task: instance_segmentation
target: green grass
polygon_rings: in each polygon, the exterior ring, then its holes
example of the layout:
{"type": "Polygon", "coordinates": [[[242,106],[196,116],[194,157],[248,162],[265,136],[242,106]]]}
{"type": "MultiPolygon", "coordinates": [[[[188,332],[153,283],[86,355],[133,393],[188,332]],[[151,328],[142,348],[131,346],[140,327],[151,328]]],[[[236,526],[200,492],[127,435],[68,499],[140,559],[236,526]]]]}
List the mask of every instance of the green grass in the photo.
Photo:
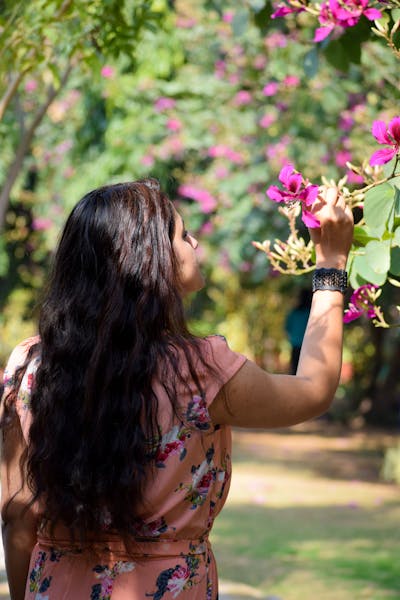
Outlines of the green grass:
{"type": "Polygon", "coordinates": [[[235,432],[234,473],[230,497],[226,506],[215,522],[212,539],[221,580],[251,586],[255,593],[277,596],[283,600],[381,600],[400,597],[400,503],[398,487],[381,483],[378,479],[382,450],[380,440],[371,448],[371,434],[363,440],[356,436],[330,436],[302,433],[239,433],[235,432]]]}

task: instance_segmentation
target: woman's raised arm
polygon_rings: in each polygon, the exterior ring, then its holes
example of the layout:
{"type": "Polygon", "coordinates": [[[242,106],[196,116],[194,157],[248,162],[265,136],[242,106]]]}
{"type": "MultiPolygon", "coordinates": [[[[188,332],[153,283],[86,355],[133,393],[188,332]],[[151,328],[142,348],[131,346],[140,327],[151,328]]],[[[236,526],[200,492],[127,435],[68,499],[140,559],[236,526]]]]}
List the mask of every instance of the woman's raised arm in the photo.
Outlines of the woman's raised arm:
{"type": "MultiPolygon", "coordinates": [[[[210,416],[214,423],[254,428],[268,428],[289,426],[301,422],[325,412],[333,399],[340,378],[343,334],[343,294],[339,291],[318,290],[314,294],[308,324],[303,343],[296,375],[273,375],[261,369],[251,361],[247,361],[243,366],[221,390],[210,406],[210,416]]],[[[313,210],[320,221],[321,227],[310,231],[316,250],[316,268],[345,269],[348,253],[351,246],[353,227],[353,218],[350,210],[334,187],[323,190],[313,210]]]]}

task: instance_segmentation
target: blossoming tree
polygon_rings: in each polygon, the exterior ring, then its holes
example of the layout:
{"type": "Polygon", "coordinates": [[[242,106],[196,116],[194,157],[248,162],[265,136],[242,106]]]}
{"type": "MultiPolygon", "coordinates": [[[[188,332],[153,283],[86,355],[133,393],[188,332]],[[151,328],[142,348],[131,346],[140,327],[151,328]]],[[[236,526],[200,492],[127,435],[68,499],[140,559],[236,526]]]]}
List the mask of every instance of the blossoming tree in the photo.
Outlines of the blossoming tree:
{"type": "MultiPolygon", "coordinates": [[[[371,130],[376,142],[382,146],[358,166],[346,161],[348,168],[359,177],[363,185],[351,191],[346,187],[347,177],[331,184],[337,185],[352,208],[357,209],[360,216],[355,228],[354,241],[349,263],[351,285],[355,289],[344,317],[345,322],[349,322],[363,315],[372,320],[376,326],[385,327],[390,326],[377,302],[383,285],[400,286],[400,136],[400,116],[395,116],[388,122],[379,119],[373,121],[371,130]]],[[[372,32],[385,41],[389,50],[396,58],[400,58],[399,47],[400,10],[398,1],[381,3],[379,9],[366,0],[345,0],[340,3],[336,0],[319,4],[291,0],[278,5],[271,18],[276,18],[305,12],[318,19],[320,26],[316,29],[313,39],[313,43],[334,41],[341,38],[347,29],[357,26],[363,17],[373,22],[372,32]]],[[[295,226],[296,208],[291,208],[296,201],[302,206],[303,221],[310,227],[316,226],[305,207],[312,205],[317,195],[317,187],[306,184],[301,174],[295,172],[292,165],[283,167],[279,176],[283,189],[271,185],[266,194],[273,200],[284,204],[287,208],[282,211],[289,220],[291,234],[286,242],[276,240],[272,248],[269,241],[255,243],[256,247],[266,252],[272,264],[278,271],[292,273],[305,272],[313,268],[312,245],[304,242],[295,226]]],[[[393,325],[400,325],[400,318],[398,314],[393,325]]]]}

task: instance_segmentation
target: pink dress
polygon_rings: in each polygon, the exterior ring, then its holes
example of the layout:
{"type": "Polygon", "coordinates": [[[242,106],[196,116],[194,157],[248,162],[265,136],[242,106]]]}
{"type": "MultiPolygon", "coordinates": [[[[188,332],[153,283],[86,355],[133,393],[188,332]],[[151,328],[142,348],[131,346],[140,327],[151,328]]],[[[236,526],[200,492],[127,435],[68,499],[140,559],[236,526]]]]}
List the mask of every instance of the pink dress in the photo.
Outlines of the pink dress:
{"type": "MultiPolygon", "coordinates": [[[[137,553],[128,555],[120,539],[108,533],[106,529],[96,537],[96,556],[74,546],[58,527],[55,542],[39,531],[37,543],[32,553],[24,600],[168,600],[175,598],[182,600],[217,600],[218,586],[216,565],[208,537],[214,520],[224,505],[228,492],[231,474],[231,432],[228,426],[213,426],[209,418],[208,407],[220,389],[240,368],[246,361],[245,357],[230,350],[224,338],[212,335],[201,342],[206,362],[213,365],[217,372],[216,376],[212,376],[199,366],[197,372],[205,394],[205,400],[200,396],[189,376],[190,390],[179,390],[179,416],[174,416],[169,400],[159,381],[155,381],[154,388],[159,400],[159,420],[162,438],[156,461],[156,474],[149,481],[145,495],[147,510],[143,512],[138,526],[137,553]]],[[[31,390],[39,360],[35,358],[27,367],[19,392],[16,406],[24,436],[27,442],[31,417],[29,407],[31,390]]],[[[23,363],[28,349],[39,338],[31,338],[18,346],[11,355],[5,374],[5,384],[9,383],[17,366],[23,363]]],[[[182,373],[188,373],[183,360],[182,373]]]]}

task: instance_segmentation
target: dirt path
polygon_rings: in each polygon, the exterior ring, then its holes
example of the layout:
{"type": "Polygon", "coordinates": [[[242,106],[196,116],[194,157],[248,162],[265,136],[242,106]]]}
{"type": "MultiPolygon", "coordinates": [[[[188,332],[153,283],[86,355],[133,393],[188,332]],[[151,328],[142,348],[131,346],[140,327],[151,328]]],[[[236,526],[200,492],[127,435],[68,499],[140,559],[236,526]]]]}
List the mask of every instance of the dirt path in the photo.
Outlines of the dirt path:
{"type": "Polygon", "coordinates": [[[397,444],[398,435],[377,431],[348,431],[317,421],[312,424],[275,432],[234,431],[233,476],[229,499],[214,528],[213,541],[222,581],[221,587],[231,600],[242,600],[254,598],[288,600],[304,599],[341,600],[398,598],[398,594],[379,586],[379,560],[388,572],[399,550],[398,536],[393,536],[393,527],[400,517],[399,487],[381,482],[380,473],[384,448],[397,444]],[[390,535],[396,541],[391,546],[390,535]],[[371,555],[371,569],[367,557],[371,555]],[[334,573],[328,573],[332,564],[334,573]]]}

